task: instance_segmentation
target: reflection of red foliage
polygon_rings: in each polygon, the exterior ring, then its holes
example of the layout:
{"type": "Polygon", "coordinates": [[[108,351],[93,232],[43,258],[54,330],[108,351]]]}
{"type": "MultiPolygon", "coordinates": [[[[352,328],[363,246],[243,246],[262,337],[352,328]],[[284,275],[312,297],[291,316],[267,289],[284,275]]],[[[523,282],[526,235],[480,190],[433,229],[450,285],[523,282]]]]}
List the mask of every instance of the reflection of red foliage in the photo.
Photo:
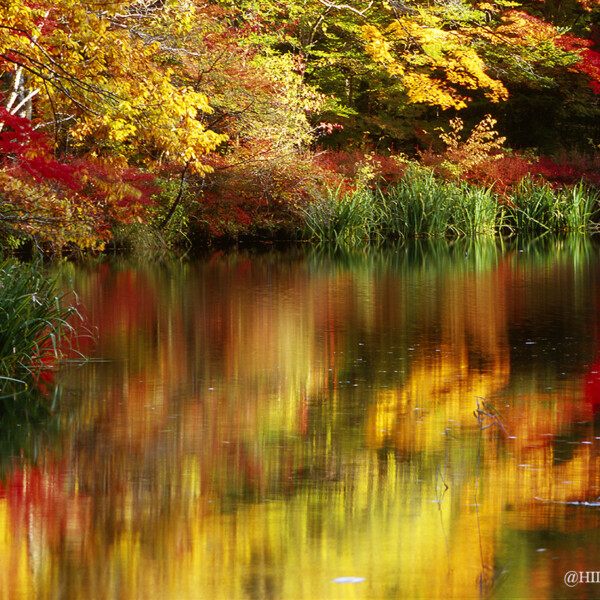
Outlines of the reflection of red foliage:
{"type": "MultiPolygon", "coordinates": [[[[109,343],[116,336],[125,336],[130,332],[135,331],[142,325],[150,327],[156,318],[158,292],[147,275],[143,272],[130,269],[115,272],[108,263],[98,266],[97,275],[93,278],[95,289],[91,296],[97,298],[98,302],[86,301],[84,317],[94,336],[109,343]]],[[[82,352],[92,344],[95,339],[84,331],[76,341],[78,349],[82,352]]]]}
{"type": "Polygon", "coordinates": [[[590,368],[585,377],[585,390],[584,395],[586,407],[591,413],[591,416],[600,415],[600,359],[598,359],[590,368]]]}
{"type": "Polygon", "coordinates": [[[37,355],[33,357],[31,368],[33,372],[35,385],[39,391],[46,395],[50,392],[50,387],[54,384],[55,376],[53,371],[57,357],[53,347],[51,346],[50,341],[47,341],[39,347],[37,355]]]}
{"type": "Polygon", "coordinates": [[[39,527],[36,533],[42,534],[53,547],[67,542],[83,543],[86,532],[85,523],[89,521],[88,503],[67,487],[67,469],[63,464],[45,464],[43,469],[37,467],[18,469],[0,483],[0,498],[7,499],[12,532],[19,532],[32,525],[31,519],[35,518],[39,527]]]}
{"type": "Polygon", "coordinates": [[[36,375],[36,386],[44,395],[48,395],[50,391],[50,387],[54,384],[55,378],[54,372],[51,367],[39,370],[36,375]]]}

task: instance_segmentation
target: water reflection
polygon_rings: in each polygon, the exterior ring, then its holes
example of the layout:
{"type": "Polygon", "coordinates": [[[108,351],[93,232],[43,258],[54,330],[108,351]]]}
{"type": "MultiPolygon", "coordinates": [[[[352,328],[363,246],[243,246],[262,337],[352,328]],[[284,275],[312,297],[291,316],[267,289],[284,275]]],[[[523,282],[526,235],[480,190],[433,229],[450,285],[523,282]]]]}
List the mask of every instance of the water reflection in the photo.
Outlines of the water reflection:
{"type": "Polygon", "coordinates": [[[61,426],[61,447],[48,446],[41,457],[17,463],[0,491],[0,588],[5,598],[252,598],[311,599],[348,598],[597,597],[598,585],[564,586],[566,571],[596,571],[598,540],[600,366],[598,360],[598,252],[592,242],[578,239],[506,246],[496,242],[422,243],[378,253],[344,254],[297,250],[282,254],[215,254],[206,260],[155,266],[118,261],[63,266],[63,276],[71,280],[99,336],[92,353],[101,360],[66,372],[62,384],[71,391],[73,418],[61,426]],[[498,411],[503,428],[473,416],[478,405],[491,415],[498,411]]]}

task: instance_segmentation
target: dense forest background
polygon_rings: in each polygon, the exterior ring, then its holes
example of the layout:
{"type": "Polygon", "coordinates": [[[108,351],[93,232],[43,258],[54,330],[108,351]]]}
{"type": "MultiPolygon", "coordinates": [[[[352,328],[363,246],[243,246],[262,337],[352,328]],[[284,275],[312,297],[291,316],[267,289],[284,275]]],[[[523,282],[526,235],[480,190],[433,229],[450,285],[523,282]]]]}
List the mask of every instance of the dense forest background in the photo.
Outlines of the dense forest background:
{"type": "Polygon", "coordinates": [[[0,0],[0,246],[15,248],[29,243],[44,249],[78,248],[100,250],[116,239],[122,242],[152,231],[166,244],[190,243],[223,237],[293,235],[312,204],[364,189],[386,190],[417,164],[439,178],[492,189],[502,201],[526,177],[558,188],[578,183],[600,186],[600,3],[588,0],[509,1],[441,0],[420,1],[238,0],[89,0],[0,0]]]}

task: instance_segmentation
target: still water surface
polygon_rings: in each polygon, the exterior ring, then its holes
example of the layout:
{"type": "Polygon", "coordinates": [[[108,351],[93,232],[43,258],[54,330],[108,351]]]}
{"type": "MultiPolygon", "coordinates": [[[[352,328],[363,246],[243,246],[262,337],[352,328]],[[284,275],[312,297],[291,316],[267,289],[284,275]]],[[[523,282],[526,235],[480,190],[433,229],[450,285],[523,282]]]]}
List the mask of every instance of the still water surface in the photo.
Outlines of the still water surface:
{"type": "Polygon", "coordinates": [[[563,582],[566,572],[600,572],[600,247],[586,239],[498,245],[494,242],[422,243],[378,252],[349,255],[297,249],[287,252],[216,254],[201,260],[157,264],[120,260],[61,266],[63,279],[71,281],[97,341],[82,340],[82,347],[94,360],[62,371],[63,403],[60,417],[43,437],[29,431],[19,439],[22,449],[1,456],[5,476],[0,491],[0,597],[8,599],[124,600],[255,599],[305,600],[427,598],[600,598],[600,574],[570,587],[563,582]]]}

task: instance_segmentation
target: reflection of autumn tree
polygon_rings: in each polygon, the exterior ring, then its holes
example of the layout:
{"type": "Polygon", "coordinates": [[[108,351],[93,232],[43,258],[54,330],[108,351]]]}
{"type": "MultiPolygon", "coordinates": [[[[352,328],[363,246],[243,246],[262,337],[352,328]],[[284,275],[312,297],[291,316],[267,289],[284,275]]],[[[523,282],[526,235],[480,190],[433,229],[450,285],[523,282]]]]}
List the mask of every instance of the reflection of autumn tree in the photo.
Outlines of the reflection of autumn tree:
{"type": "Polygon", "coordinates": [[[377,401],[371,408],[369,431],[370,443],[376,446],[391,445],[408,453],[442,446],[444,441],[440,434],[450,422],[471,423],[474,399],[491,397],[508,384],[510,369],[507,323],[505,270],[501,268],[482,273],[478,272],[450,278],[440,284],[436,289],[428,326],[432,333],[424,344],[415,351],[410,367],[410,376],[402,387],[378,392],[377,401]],[[420,426],[425,421],[429,422],[427,427],[420,426]]]}
{"type": "MultiPolygon", "coordinates": [[[[70,273],[91,321],[100,331],[96,356],[110,361],[92,363],[69,374],[71,386],[82,394],[78,417],[66,434],[63,452],[33,467],[25,465],[0,488],[0,586],[14,574],[13,597],[34,597],[33,589],[67,589],[72,599],[96,596],[236,599],[271,592],[285,598],[328,598],[335,575],[370,573],[371,597],[476,597],[481,570],[480,541],[484,563],[502,565],[507,522],[518,534],[542,528],[568,528],[568,501],[590,499],[600,488],[600,466],[590,410],[582,401],[582,379],[570,370],[556,390],[543,390],[535,361],[531,375],[534,383],[515,381],[509,359],[518,340],[512,325],[533,319],[533,293],[520,282],[524,267],[518,254],[472,263],[460,252],[448,264],[433,270],[425,261],[401,259],[348,262],[287,257],[275,263],[269,256],[214,256],[210,261],[148,269],[115,264],[70,273]],[[478,427],[472,413],[478,394],[497,404],[510,438],[485,430],[476,489],[478,427]],[[478,496],[479,524],[472,506],[478,496]]],[[[528,263],[528,280],[538,274],[545,286],[544,317],[560,307],[575,307],[588,288],[552,301],[552,282],[567,290],[575,272],[552,256],[545,264],[528,263]]],[[[571,335],[582,341],[584,334],[571,319],[571,335]]]]}

